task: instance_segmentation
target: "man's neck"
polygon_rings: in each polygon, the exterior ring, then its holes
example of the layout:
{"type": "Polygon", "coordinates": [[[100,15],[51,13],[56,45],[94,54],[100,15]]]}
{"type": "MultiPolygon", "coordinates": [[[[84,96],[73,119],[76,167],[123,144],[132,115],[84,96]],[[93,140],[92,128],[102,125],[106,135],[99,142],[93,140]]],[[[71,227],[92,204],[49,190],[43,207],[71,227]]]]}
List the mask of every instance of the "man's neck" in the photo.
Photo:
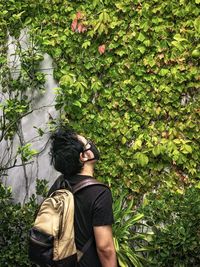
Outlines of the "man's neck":
{"type": "Polygon", "coordinates": [[[94,175],[94,169],[93,165],[85,164],[83,167],[83,168],[79,174],[81,175],[92,176],[94,175]]]}

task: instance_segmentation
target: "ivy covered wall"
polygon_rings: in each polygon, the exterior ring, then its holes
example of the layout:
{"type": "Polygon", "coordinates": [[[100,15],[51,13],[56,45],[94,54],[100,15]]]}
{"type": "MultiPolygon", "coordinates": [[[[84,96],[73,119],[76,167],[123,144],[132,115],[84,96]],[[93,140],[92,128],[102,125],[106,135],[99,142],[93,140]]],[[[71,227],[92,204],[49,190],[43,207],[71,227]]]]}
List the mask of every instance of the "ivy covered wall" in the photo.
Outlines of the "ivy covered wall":
{"type": "MultiPolygon", "coordinates": [[[[1,43],[6,40],[8,31],[12,36],[19,37],[20,29],[27,28],[37,48],[43,53],[47,53],[54,59],[54,76],[58,82],[56,107],[61,113],[61,119],[72,126],[78,131],[95,140],[101,151],[102,160],[97,169],[97,176],[116,186],[116,193],[120,187],[136,195],[140,195],[159,186],[166,186],[180,189],[185,185],[198,182],[200,172],[199,167],[199,82],[199,58],[200,52],[199,37],[200,31],[199,0],[160,1],[156,0],[148,1],[143,0],[107,1],[79,1],[51,0],[37,1],[1,0],[1,43]]],[[[2,45],[1,52],[1,64],[6,64],[4,50],[2,45]]]]}

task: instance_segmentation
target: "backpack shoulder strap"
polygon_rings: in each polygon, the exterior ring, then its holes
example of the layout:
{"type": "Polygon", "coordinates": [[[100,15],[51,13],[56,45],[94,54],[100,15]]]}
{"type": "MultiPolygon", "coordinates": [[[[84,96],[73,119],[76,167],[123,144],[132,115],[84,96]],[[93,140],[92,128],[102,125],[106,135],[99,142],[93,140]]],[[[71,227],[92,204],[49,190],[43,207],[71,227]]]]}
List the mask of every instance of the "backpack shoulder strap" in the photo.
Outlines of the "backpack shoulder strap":
{"type": "Polygon", "coordinates": [[[99,185],[104,186],[108,188],[110,188],[107,185],[101,182],[96,180],[97,179],[92,178],[89,178],[85,179],[81,181],[74,186],[73,185],[72,190],[73,194],[74,194],[84,188],[87,187],[94,185],[99,185]]]}
{"type": "MultiPolygon", "coordinates": [[[[84,188],[94,185],[99,185],[104,186],[108,188],[110,188],[107,185],[93,178],[89,178],[85,179],[81,181],[74,186],[73,185],[72,190],[73,194],[74,194],[79,191],[83,189],[84,188]]],[[[78,256],[78,260],[80,260],[80,259],[85,253],[87,251],[94,241],[94,237],[92,236],[85,244],[82,248],[80,252],[79,252],[80,254],[78,256]]]]}

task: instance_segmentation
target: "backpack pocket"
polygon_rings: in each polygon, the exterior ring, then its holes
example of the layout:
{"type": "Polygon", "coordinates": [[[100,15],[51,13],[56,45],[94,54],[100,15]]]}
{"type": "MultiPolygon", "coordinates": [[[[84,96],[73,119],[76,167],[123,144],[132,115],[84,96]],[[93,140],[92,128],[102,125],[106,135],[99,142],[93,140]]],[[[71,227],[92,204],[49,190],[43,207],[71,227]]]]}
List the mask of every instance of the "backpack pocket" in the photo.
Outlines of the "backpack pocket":
{"type": "Polygon", "coordinates": [[[38,229],[33,227],[30,231],[29,242],[29,252],[28,250],[30,260],[39,265],[40,266],[48,267],[53,266],[53,252],[54,238],[53,236],[43,232],[38,229]]]}

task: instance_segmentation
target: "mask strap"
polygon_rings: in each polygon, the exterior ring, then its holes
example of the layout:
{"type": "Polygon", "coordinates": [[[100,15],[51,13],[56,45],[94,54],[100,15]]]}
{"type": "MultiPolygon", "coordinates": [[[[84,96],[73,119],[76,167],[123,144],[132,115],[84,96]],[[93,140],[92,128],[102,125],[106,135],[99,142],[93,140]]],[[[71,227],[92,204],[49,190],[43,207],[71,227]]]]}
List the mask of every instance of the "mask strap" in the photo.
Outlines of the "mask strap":
{"type": "MultiPolygon", "coordinates": [[[[91,159],[88,159],[86,162],[94,160],[96,160],[95,157],[91,159]]],[[[92,148],[87,148],[89,149],[85,149],[83,152],[83,153],[90,150],[92,148]]]]}
{"type": "Polygon", "coordinates": [[[94,160],[96,160],[96,158],[91,158],[93,159],[88,159],[86,162],[94,160]]]}
{"type": "Polygon", "coordinates": [[[83,150],[83,153],[92,149],[90,148],[83,150]]]}

